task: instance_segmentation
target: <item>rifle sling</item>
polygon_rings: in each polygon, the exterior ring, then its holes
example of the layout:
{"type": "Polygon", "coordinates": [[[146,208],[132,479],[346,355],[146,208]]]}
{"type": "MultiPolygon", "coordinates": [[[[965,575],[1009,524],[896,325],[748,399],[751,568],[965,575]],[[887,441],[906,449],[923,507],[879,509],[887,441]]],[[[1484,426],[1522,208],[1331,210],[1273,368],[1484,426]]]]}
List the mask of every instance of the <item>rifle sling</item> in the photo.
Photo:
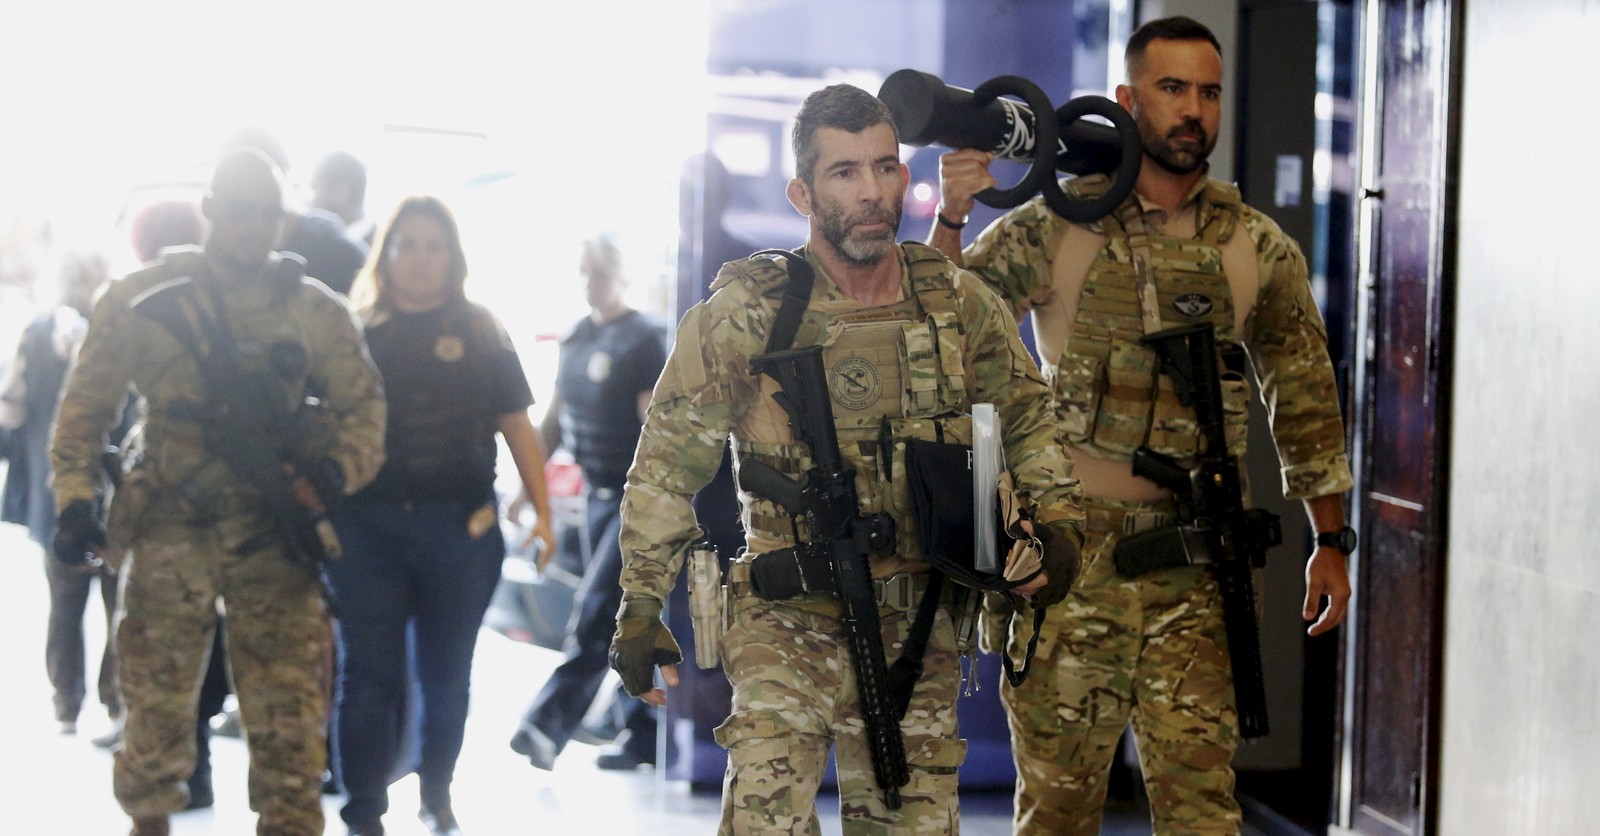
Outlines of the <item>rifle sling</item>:
{"type": "Polygon", "coordinates": [[[1024,658],[1020,668],[1013,662],[1009,652],[1001,652],[1002,662],[1007,681],[1013,688],[1020,687],[1028,676],[1037,648],[1046,614],[1049,608],[1034,608],[1032,632],[1024,652],[1024,658]]]}
{"type": "Polygon", "coordinates": [[[773,255],[784,259],[789,276],[764,352],[769,354],[791,348],[805,311],[809,304],[816,276],[800,248],[794,251],[779,249],[761,250],[753,255],[773,255]]]}
{"type": "Polygon", "coordinates": [[[900,721],[905,717],[916,684],[922,676],[926,651],[939,605],[945,578],[942,572],[932,569],[927,587],[918,606],[918,611],[906,640],[903,652],[889,669],[889,686],[895,721],[900,721]]]}

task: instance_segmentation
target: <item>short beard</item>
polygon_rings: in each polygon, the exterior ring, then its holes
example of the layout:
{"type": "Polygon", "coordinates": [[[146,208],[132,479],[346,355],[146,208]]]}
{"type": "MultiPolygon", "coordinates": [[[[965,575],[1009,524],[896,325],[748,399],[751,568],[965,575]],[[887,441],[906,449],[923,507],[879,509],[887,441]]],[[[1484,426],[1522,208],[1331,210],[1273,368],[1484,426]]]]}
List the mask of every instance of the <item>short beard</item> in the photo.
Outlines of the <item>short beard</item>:
{"type": "Polygon", "coordinates": [[[846,261],[856,266],[870,266],[881,262],[894,249],[896,233],[901,220],[902,206],[897,205],[878,212],[867,211],[848,218],[843,208],[823,210],[820,218],[822,235],[846,261]],[[888,227],[886,233],[879,235],[863,235],[853,230],[855,224],[880,220],[886,222],[888,227]]]}
{"type": "Polygon", "coordinates": [[[1173,129],[1163,136],[1157,135],[1152,126],[1140,125],[1141,139],[1145,154],[1163,169],[1172,174],[1185,175],[1195,172],[1204,165],[1215,146],[1216,138],[1208,135],[1194,120],[1173,129]],[[1193,150],[1177,150],[1170,143],[1171,139],[1184,130],[1198,135],[1199,145],[1193,150]]]}

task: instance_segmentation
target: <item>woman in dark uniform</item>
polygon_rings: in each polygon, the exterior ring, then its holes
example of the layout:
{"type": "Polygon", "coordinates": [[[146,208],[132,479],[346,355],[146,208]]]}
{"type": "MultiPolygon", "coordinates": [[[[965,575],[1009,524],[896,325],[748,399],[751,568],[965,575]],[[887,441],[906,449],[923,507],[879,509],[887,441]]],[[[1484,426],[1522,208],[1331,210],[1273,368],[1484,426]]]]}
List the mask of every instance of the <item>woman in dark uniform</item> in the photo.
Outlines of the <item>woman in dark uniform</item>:
{"type": "Polygon", "coordinates": [[[541,441],[526,412],[533,399],[517,354],[495,315],[465,298],[466,263],[455,220],[437,197],[410,197],[397,207],[351,292],[375,363],[383,375],[389,406],[385,466],[370,486],[348,498],[333,516],[345,552],[330,571],[339,601],[343,664],[338,719],[341,773],[349,799],[341,812],[352,834],[381,833],[389,775],[399,747],[406,691],[406,631],[413,624],[417,674],[422,691],[421,817],[434,834],[459,834],[450,802],[450,782],[463,739],[471,664],[478,629],[497,582],[504,553],[494,489],[497,432],[503,437],[538,516],[535,532],[549,552],[553,547],[541,441]]]}

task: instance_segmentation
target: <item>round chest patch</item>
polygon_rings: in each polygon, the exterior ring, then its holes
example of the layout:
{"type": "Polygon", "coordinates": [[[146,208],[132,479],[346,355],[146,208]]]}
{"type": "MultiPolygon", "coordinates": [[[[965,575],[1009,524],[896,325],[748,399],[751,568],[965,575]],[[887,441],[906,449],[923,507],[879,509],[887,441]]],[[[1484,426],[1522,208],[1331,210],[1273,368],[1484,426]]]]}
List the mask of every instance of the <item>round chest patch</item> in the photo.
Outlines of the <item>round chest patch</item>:
{"type": "Polygon", "coordinates": [[[857,410],[865,409],[877,401],[881,394],[881,382],[879,372],[869,360],[861,357],[848,357],[836,364],[831,371],[829,383],[832,396],[835,401],[846,408],[857,410]]]}
{"type": "Polygon", "coordinates": [[[434,352],[436,358],[445,363],[453,363],[459,361],[464,355],[464,344],[460,338],[452,335],[446,335],[438,338],[435,345],[434,352]]]}
{"type": "Polygon", "coordinates": [[[596,352],[590,356],[586,366],[586,375],[591,382],[598,383],[602,382],[609,378],[613,365],[613,357],[605,352],[596,352]]]}
{"type": "Polygon", "coordinates": [[[1212,312],[1214,305],[1213,301],[1207,296],[1197,293],[1187,293],[1176,296],[1172,303],[1172,309],[1177,313],[1184,316],[1194,318],[1202,317],[1212,312]]]}

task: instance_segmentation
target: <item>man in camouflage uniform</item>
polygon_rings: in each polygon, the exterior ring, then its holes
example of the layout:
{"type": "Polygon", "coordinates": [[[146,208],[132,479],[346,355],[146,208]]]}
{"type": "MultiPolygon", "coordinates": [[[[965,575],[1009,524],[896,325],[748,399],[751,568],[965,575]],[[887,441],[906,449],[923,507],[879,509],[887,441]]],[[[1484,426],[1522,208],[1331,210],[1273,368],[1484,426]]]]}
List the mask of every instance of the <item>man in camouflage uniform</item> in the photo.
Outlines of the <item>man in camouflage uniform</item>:
{"type": "MultiPolygon", "coordinates": [[[[909,438],[971,441],[971,420],[963,413],[975,402],[995,402],[1005,429],[1005,453],[1039,537],[1047,541],[1046,572],[1022,589],[1040,601],[1059,600],[1075,573],[1078,526],[1077,491],[1048,410],[1048,392],[997,296],[927,246],[894,243],[908,175],[887,108],[859,89],[840,84],[815,93],[802,105],[793,134],[798,171],[786,194],[811,225],[803,257],[816,275],[793,346],[822,345],[843,461],[854,472],[862,513],[888,512],[898,525],[894,554],[873,558],[870,569],[881,600],[882,639],[891,663],[904,644],[929,576],[910,513],[904,452],[909,438]]],[[[721,660],[733,687],[732,714],[715,734],[728,751],[721,833],[816,833],[814,801],[830,744],[836,745],[842,816],[846,833],[954,833],[957,827],[956,782],[966,743],[957,739],[954,706],[961,678],[950,613],[935,614],[922,675],[900,725],[911,773],[898,810],[890,810],[875,780],[838,597],[821,591],[773,601],[756,595],[751,583],[751,563],[797,539],[786,512],[745,488],[739,492],[748,548],[728,569],[728,629],[720,644],[721,660]]],[[[751,357],[764,353],[782,295],[794,277],[781,258],[759,257],[724,264],[710,298],[684,315],[673,352],[655,390],[624,493],[621,535],[624,597],[611,657],[629,692],[661,705],[666,693],[651,683],[657,664],[668,687],[677,683],[678,648],[658,615],[696,535],[690,498],[715,472],[730,435],[738,473],[757,461],[798,477],[816,454],[797,442],[774,395],[778,384],[751,371],[751,357]]]]}
{"type": "Polygon", "coordinates": [[[284,217],[280,172],[254,150],[234,152],[220,160],[202,208],[212,227],[204,248],[174,251],[108,287],[96,306],[60,407],[52,454],[61,517],[54,553],[68,563],[84,562],[97,553],[124,554],[116,646],[127,713],[123,745],[115,752],[114,791],[139,835],[168,833],[168,813],[184,809],[195,755],[195,705],[219,607],[228,613],[227,645],[251,755],[250,806],[259,813],[258,833],[280,836],[312,836],[324,832],[320,793],[325,754],[321,727],[330,631],[318,583],[287,556],[288,544],[267,518],[261,493],[222,457],[199,361],[230,335],[242,374],[255,375],[289,415],[314,391],[327,408],[321,442],[296,452],[302,502],[313,506],[367,483],[381,464],[385,411],[382,388],[351,314],[341,299],[316,282],[302,279],[303,263],[273,252],[284,217]],[[146,402],[141,445],[112,505],[107,532],[92,513],[105,434],[115,422],[131,384],[146,402]]]}
{"type": "MultiPolygon", "coordinates": [[[[1131,453],[1141,444],[1189,461],[1202,446],[1194,413],[1180,404],[1142,335],[1195,322],[1212,322],[1220,341],[1242,341],[1254,363],[1282,464],[1284,495],[1304,500],[1320,542],[1307,564],[1303,614],[1316,636],[1341,623],[1350,593],[1342,498],[1351,483],[1325,329],[1313,299],[1301,250],[1272,220],[1242,203],[1237,188],[1208,178],[1206,163],[1220,118],[1222,63],[1216,39],[1204,26],[1184,17],[1146,23],[1126,48],[1127,83],[1117,88],[1118,102],[1135,117],[1146,153],[1134,195],[1100,221],[1073,225],[1052,214],[1038,198],[1001,217],[966,249],[965,264],[1022,312],[1032,308],[1041,355],[1085,497],[1087,541],[1080,583],[1048,619],[1038,651],[1039,671],[1019,688],[1003,687],[1019,773],[1015,823],[1020,834],[1098,834],[1109,766],[1123,728],[1132,718],[1157,833],[1236,833],[1241,825],[1230,762],[1239,735],[1218,587],[1204,566],[1179,566],[1128,579],[1116,574],[1111,552],[1123,535],[1173,523],[1175,505],[1169,493],[1131,473],[1131,453]]],[[[948,153],[941,162],[942,202],[930,242],[960,260],[960,227],[977,191],[994,185],[987,154],[970,149],[948,153]]],[[[1222,375],[1230,452],[1243,454],[1249,387],[1242,374],[1222,375]]],[[[1097,175],[1067,182],[1068,191],[1084,197],[1103,193],[1109,181],[1097,175]]]]}

